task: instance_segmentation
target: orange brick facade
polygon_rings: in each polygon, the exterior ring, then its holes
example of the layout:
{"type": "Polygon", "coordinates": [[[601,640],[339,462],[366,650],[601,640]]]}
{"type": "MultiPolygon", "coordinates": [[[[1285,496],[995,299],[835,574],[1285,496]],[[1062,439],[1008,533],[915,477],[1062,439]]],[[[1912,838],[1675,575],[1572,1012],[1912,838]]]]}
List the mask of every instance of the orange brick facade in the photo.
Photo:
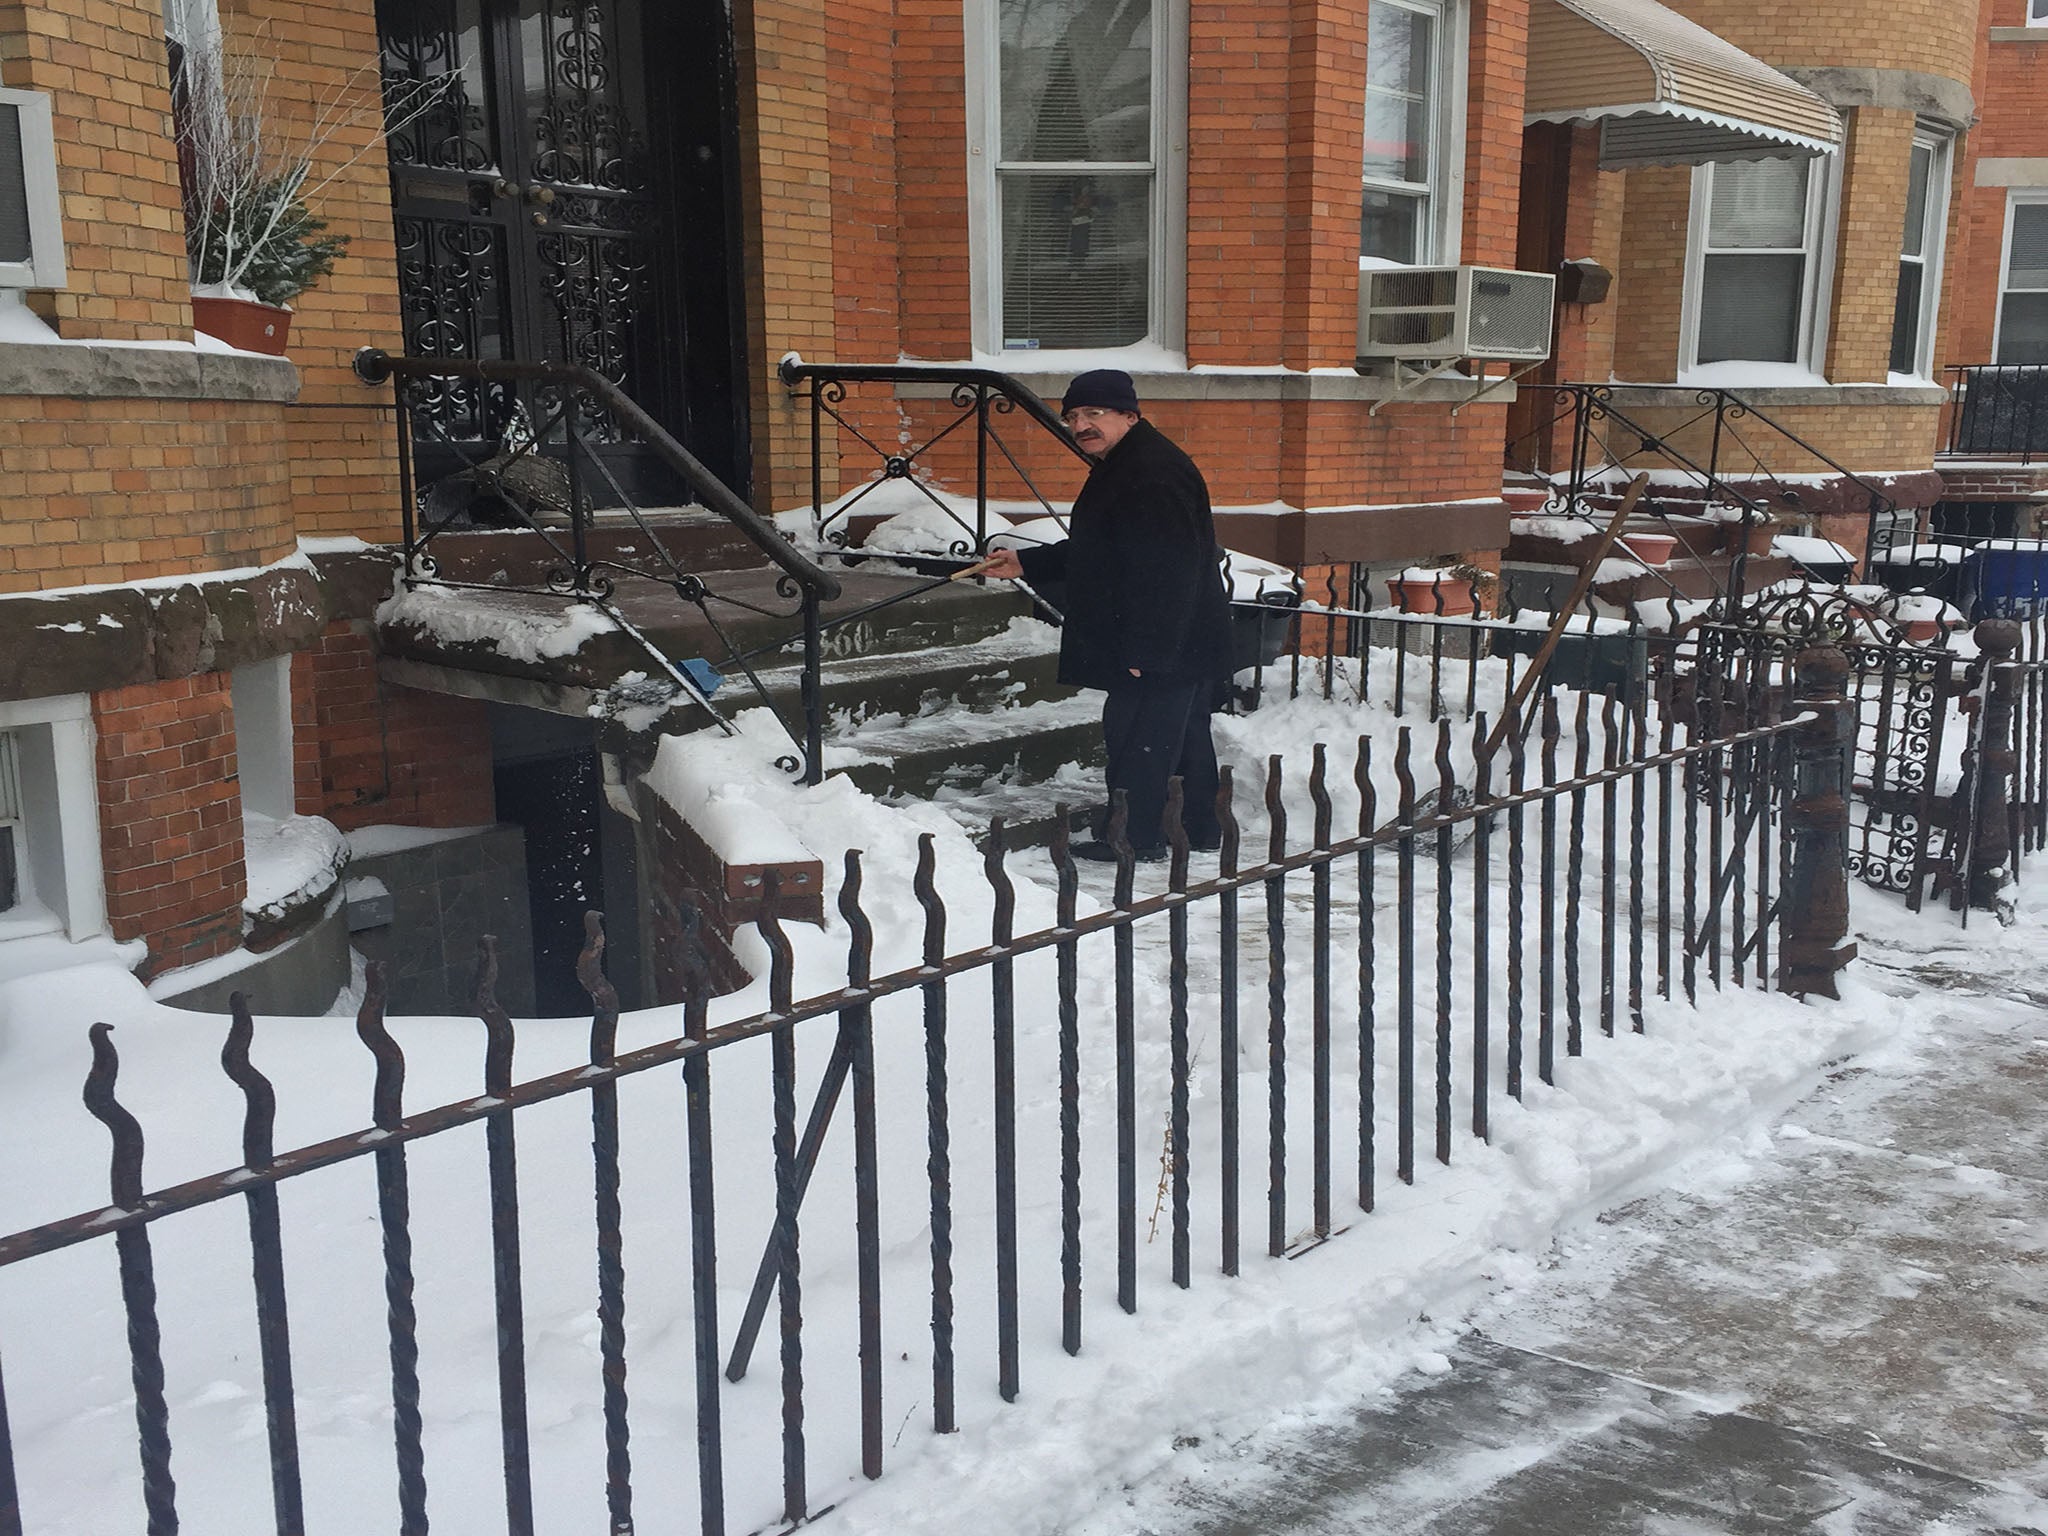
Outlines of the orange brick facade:
{"type": "Polygon", "coordinates": [[[149,939],[148,973],[189,965],[233,948],[242,941],[241,902],[246,891],[233,714],[225,676],[210,674],[104,692],[93,699],[108,922],[116,939],[149,939]]]}
{"type": "Polygon", "coordinates": [[[435,827],[485,826],[494,820],[490,732],[482,703],[388,686],[378,678],[375,652],[368,636],[348,623],[332,625],[317,647],[295,656],[292,671],[295,800],[299,814],[323,816],[345,830],[382,823],[435,827]]]}
{"type": "Polygon", "coordinates": [[[1955,227],[1947,285],[1949,322],[1943,337],[1942,360],[1955,366],[1993,362],[2009,195],[2007,178],[2029,189],[2048,188],[2048,115],[2041,109],[2048,100],[2048,28],[2025,28],[2025,0],[1984,0],[1985,24],[1978,33],[1981,125],[1969,135],[1966,157],[1959,157],[1955,198],[1955,227]],[[1995,162],[1999,172],[1986,177],[1985,161],[1995,162]],[[2024,162],[2035,162],[2029,177],[2024,162]]]}

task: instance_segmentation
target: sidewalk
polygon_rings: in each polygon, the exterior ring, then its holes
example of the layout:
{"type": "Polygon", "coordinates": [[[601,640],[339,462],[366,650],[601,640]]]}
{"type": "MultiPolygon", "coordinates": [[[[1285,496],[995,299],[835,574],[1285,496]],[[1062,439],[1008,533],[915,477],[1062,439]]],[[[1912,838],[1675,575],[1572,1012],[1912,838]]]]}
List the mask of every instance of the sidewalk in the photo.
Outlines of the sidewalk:
{"type": "MultiPolygon", "coordinates": [[[[2048,931],[2038,912],[2005,932],[1979,916],[1964,935],[1945,912],[1912,920],[1873,895],[1858,905],[1866,980],[1926,1004],[1916,1036],[1845,1066],[1768,1133],[1694,1164],[1682,1184],[1618,1209],[1559,1242],[1548,1269],[1484,1305],[1432,1366],[1344,1415],[1193,1452],[1194,1477],[1142,1484],[1076,1530],[1184,1536],[1437,1533],[1452,1536],[1698,1536],[1727,1532],[1813,1532],[1836,1536],[2040,1536],[2048,1530],[2048,931]]],[[[2032,905],[2048,895],[2037,868],[2032,905]]]]}

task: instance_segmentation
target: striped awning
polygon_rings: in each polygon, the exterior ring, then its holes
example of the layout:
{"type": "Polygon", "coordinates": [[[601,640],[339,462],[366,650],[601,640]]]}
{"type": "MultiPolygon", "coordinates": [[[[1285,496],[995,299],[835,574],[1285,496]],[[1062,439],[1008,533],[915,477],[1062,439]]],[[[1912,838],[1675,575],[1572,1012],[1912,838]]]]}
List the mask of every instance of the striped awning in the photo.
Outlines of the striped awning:
{"type": "Polygon", "coordinates": [[[1602,125],[1601,168],[1816,155],[1836,147],[1842,138],[1842,121],[1832,106],[1809,89],[1655,0],[1535,0],[1530,9],[1526,110],[1527,122],[1599,121],[1602,125]]]}

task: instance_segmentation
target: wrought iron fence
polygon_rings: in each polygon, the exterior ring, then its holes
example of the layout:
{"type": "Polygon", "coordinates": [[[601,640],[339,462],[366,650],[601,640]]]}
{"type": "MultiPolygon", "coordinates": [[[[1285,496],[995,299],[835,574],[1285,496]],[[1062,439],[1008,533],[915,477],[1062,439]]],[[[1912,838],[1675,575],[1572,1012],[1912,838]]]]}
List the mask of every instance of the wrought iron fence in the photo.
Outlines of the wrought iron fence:
{"type": "MultiPolygon", "coordinates": [[[[837,905],[846,938],[845,985],[796,999],[794,950],[770,885],[758,928],[768,959],[765,1010],[715,1025],[695,945],[679,1037],[622,1052],[597,915],[577,971],[594,1002],[587,1062],[521,1082],[513,1072],[515,1029],[494,1000],[491,942],[480,953],[478,1007],[486,1035],[479,1095],[407,1113],[405,1057],[386,1026],[374,968],[356,1028],[376,1064],[369,1126],[280,1154],[272,1145],[276,1092],[251,1062],[252,1020],[238,1001],[221,1062],[246,1102],[239,1167],[161,1189],[145,1183],[142,1127],[121,1103],[112,1032],[96,1025],[85,1101],[113,1138],[109,1204],[0,1239],[0,1277],[74,1247],[115,1251],[148,1532],[178,1529],[177,1424],[164,1347],[184,1285],[221,1286],[217,1265],[180,1269],[165,1293],[152,1253],[200,1209],[245,1206],[275,1529],[298,1532],[307,1514],[287,1269],[338,1263],[280,1216],[280,1196],[303,1177],[351,1163],[374,1170],[392,1466],[388,1493],[349,1485],[355,1519],[424,1533],[437,1477],[478,1493],[477,1469],[429,1461],[437,1410],[417,1297],[431,1240],[412,1215],[422,1166],[444,1181],[464,1127],[483,1126],[494,1359],[461,1362],[496,1376],[496,1465],[509,1532],[534,1530],[536,1444],[584,1414],[602,1416],[602,1439],[578,1474],[616,1532],[695,1519],[707,1534],[815,1513],[812,1473],[880,1475],[892,1426],[927,1401],[933,1431],[957,1428],[959,1374],[986,1367],[1005,1401],[1023,1390],[1020,1337],[1042,1327],[1077,1354],[1105,1291],[1128,1314],[1144,1289],[1316,1247],[1373,1208],[1384,1178],[1412,1184],[1489,1130],[1496,1103],[1525,1097],[1599,1037],[1648,1028],[1655,1003],[1730,985],[1831,992],[1842,914],[1837,703],[1821,667],[1791,715],[1780,692],[1751,688],[1741,727],[1715,733],[1583,695],[1506,721],[1401,726],[1391,744],[1361,737],[1347,773],[1317,745],[1305,785],[1273,757],[1258,804],[1240,804],[1225,774],[1219,862],[1198,878],[1172,803],[1170,862],[1140,870],[1117,812],[1109,837],[1127,855],[1090,911],[1062,830],[1052,850],[1051,922],[1018,933],[1019,890],[996,822],[977,892],[939,891],[934,840],[925,835],[910,892],[866,889],[862,854],[848,852],[837,905]],[[525,1296],[533,1253],[569,1240],[566,1194],[538,1200],[516,1138],[552,1100],[587,1105],[595,1322],[586,1386],[536,1428],[525,1296]],[[686,1188],[670,1235],[688,1251],[627,1252],[634,1189],[621,1158],[622,1092],[663,1125],[660,1071],[682,1070],[686,1188]],[[694,1397],[628,1398],[627,1260],[652,1289],[686,1262],[694,1397]],[[1160,1125],[1165,1258],[1142,1259],[1141,1141],[1160,1125]],[[922,911],[921,958],[878,976],[871,913],[922,911]],[[737,1231],[762,1247],[751,1298],[736,1329],[719,1309],[737,1231]],[[808,1387],[817,1376],[848,1382],[858,1425],[817,1418],[808,1387]],[[695,1439],[696,1474],[633,1452],[650,1416],[664,1445],[695,1439]],[[775,1393],[744,1390],[755,1340],[773,1312],[775,1393]],[[780,1469],[776,1489],[734,1482],[729,1446],[780,1469]],[[828,1127],[851,1088],[851,1157],[827,1160],[828,1127]],[[922,1157],[877,1140],[900,1116],[923,1122],[922,1157]],[[713,1083],[750,1114],[713,1134],[713,1083]],[[987,911],[987,932],[961,933],[956,913],[987,911]],[[804,1202],[819,1181],[835,1192],[823,1211],[804,1202]],[[1020,1206],[1020,1188],[1059,1191],[1020,1206]]],[[[66,1413],[61,1380],[1,1381],[0,1536],[23,1536],[63,1494],[17,1463],[16,1447],[66,1413]]],[[[25,1336],[94,1326],[90,1315],[0,1316],[0,1360],[20,1361],[25,1336]]],[[[571,1476],[550,1448],[550,1493],[571,1476]]]]}
{"type": "Polygon", "coordinates": [[[2048,365],[2038,364],[1949,365],[1943,372],[1953,378],[1947,453],[2002,458],[2017,457],[2021,463],[2031,463],[2036,455],[2048,456],[2048,365]]]}
{"type": "MultiPolygon", "coordinates": [[[[1508,446],[1509,463],[1547,474],[1553,489],[1547,514],[1580,516],[1588,494],[1612,488],[1611,476],[1662,462],[1673,483],[1659,484],[1646,511],[1683,511],[1716,503],[1734,512],[1740,525],[1767,527],[1774,517],[1769,501],[1796,512],[1806,493],[1771,464],[1788,448],[1857,486],[1867,500],[1865,556],[1877,556],[1899,541],[1902,531],[1896,502],[1882,487],[1843,464],[1742,395],[1722,388],[1586,383],[1524,384],[1523,392],[1548,393],[1557,402],[1550,416],[1508,446]],[[1553,439],[1562,431],[1569,431],[1568,467],[1561,475],[1552,467],[1553,439]],[[1667,422],[1662,417],[1676,398],[1685,400],[1683,417],[1667,422]],[[1705,451],[1678,445],[1706,435],[1705,451]],[[1743,487],[1762,488],[1762,499],[1743,487]]],[[[1747,590],[1748,545],[1738,542],[1734,546],[1722,598],[1738,603],[1747,590]]]]}

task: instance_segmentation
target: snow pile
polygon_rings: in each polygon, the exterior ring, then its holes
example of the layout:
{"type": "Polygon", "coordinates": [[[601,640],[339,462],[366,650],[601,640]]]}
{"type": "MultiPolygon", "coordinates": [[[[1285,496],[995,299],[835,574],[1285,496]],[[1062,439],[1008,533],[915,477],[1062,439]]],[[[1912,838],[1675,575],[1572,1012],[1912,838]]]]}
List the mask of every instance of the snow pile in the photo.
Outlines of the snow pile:
{"type": "Polygon", "coordinates": [[[374,618],[381,625],[411,625],[429,633],[444,645],[487,645],[503,657],[528,663],[574,655],[587,641],[615,632],[614,622],[593,604],[575,603],[542,611],[522,611],[506,605],[475,603],[469,593],[451,588],[423,586],[410,590],[400,589],[377,608],[374,618]]]}
{"type": "Polygon", "coordinates": [[[334,886],[349,857],[347,842],[333,824],[321,817],[301,816],[281,819],[244,811],[244,855],[247,874],[247,892],[243,904],[244,913],[255,920],[274,920],[321,897],[334,886]]]}

